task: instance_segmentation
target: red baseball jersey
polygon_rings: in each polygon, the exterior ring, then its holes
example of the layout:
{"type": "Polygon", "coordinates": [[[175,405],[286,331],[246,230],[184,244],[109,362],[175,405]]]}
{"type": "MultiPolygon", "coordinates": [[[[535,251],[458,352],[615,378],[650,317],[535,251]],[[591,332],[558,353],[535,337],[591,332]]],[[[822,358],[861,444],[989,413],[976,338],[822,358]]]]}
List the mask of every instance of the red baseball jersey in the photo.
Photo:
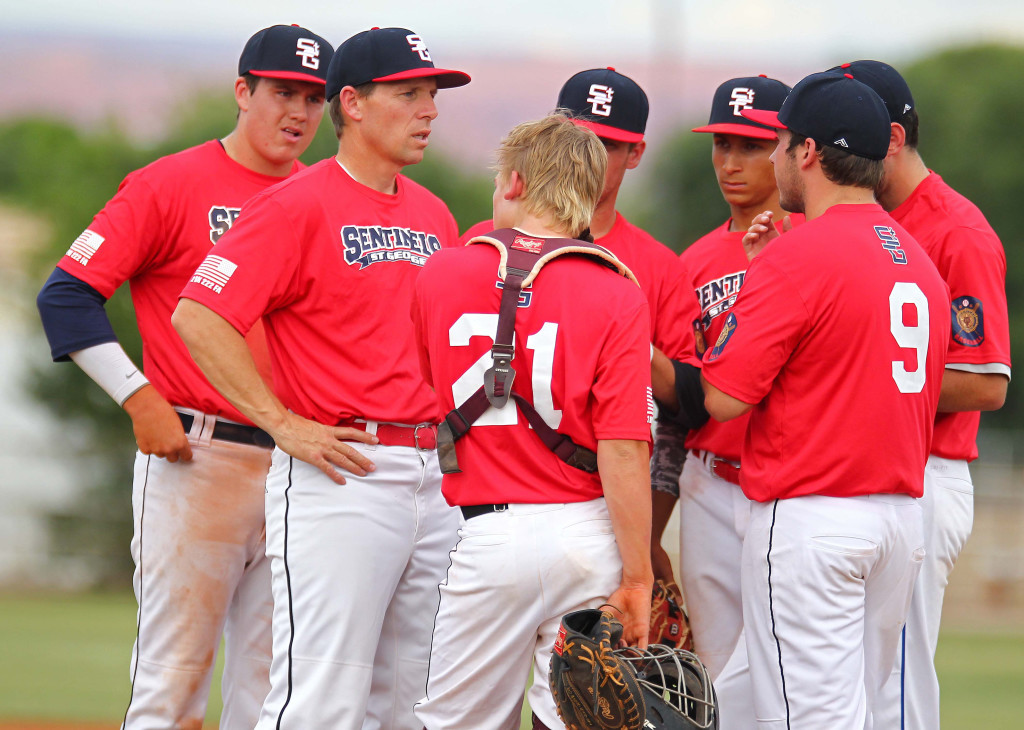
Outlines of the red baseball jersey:
{"type": "Polygon", "coordinates": [[[879,205],[874,205],[834,205],[825,214],[777,238],[750,263],[741,292],[713,348],[705,354],[703,372],[707,381],[728,395],[753,405],[741,456],[741,487],[750,499],[760,501],[809,495],[852,496],[876,493],[904,493],[920,497],[949,338],[947,314],[948,290],[926,253],[879,205]]]}
{"type": "MultiPolygon", "coordinates": [[[[685,272],[687,283],[695,292],[699,314],[690,321],[697,365],[703,356],[709,344],[717,341],[730,309],[734,305],[748,266],[748,259],[741,241],[746,231],[730,231],[731,219],[691,244],[680,256],[685,272]]],[[[722,458],[738,462],[750,415],[746,414],[723,424],[710,418],[701,428],[689,430],[685,444],[687,448],[712,452],[722,458]]],[[[797,226],[804,221],[802,214],[790,214],[792,223],[797,226]]],[[[782,221],[776,224],[781,233],[782,221]]]]}
{"type": "MultiPolygon", "coordinates": [[[[951,188],[936,173],[931,173],[891,215],[915,237],[931,258],[950,289],[952,328],[946,368],[982,373],[1000,373],[1010,377],[1010,343],[1005,285],[1006,261],[1002,244],[982,213],[974,204],[951,188]]],[[[980,412],[937,413],[931,453],[950,459],[974,460],[978,455],[976,439],[980,418],[980,412]]]]}
{"type": "Polygon", "coordinates": [[[243,333],[263,316],[274,374],[274,390],[285,406],[302,416],[329,425],[356,418],[411,424],[438,420],[436,398],[424,380],[416,358],[409,312],[415,279],[428,258],[443,246],[456,244],[457,226],[445,204],[423,187],[399,175],[396,195],[383,194],[353,180],[332,157],[249,201],[238,223],[194,273],[180,295],[210,307],[243,333]]]}
{"type": "MultiPolygon", "coordinates": [[[[158,160],[126,176],[117,193],[71,246],[57,267],[89,284],[108,299],[123,282],[128,281],[143,345],[143,371],[157,391],[171,403],[246,423],[250,423],[208,383],[169,321],[182,287],[224,233],[232,226],[245,200],[284,179],[258,174],[229,158],[219,141],[214,140],[158,160]]],[[[270,378],[270,366],[261,326],[254,327],[247,338],[257,365],[264,377],[270,378]]],[[[304,167],[295,161],[293,173],[304,167]]]]}
{"type": "MultiPolygon", "coordinates": [[[[688,294],[683,270],[675,254],[666,246],[616,212],[615,222],[609,233],[594,242],[613,252],[635,275],[649,304],[652,337],[651,342],[670,359],[687,360],[693,364],[693,342],[690,324],[697,315],[692,298],[688,294]]],[[[462,235],[462,243],[493,230],[493,221],[487,220],[473,226],[462,235]]]]}
{"type": "MultiPolygon", "coordinates": [[[[607,268],[573,255],[562,255],[544,266],[530,288],[524,289],[516,318],[513,390],[529,400],[548,424],[580,445],[596,451],[598,440],[619,439],[650,441],[653,404],[650,394],[649,313],[643,294],[635,284],[607,268]]],[[[485,243],[434,255],[417,282],[412,311],[423,372],[434,386],[442,413],[464,403],[483,383],[483,373],[489,368],[501,294],[497,279],[498,251],[485,243]]],[[[442,492],[451,505],[502,503],[559,503],[591,500],[603,495],[600,478],[565,464],[541,442],[511,399],[504,409],[489,409],[455,445],[462,473],[444,475],[442,492]]]]}

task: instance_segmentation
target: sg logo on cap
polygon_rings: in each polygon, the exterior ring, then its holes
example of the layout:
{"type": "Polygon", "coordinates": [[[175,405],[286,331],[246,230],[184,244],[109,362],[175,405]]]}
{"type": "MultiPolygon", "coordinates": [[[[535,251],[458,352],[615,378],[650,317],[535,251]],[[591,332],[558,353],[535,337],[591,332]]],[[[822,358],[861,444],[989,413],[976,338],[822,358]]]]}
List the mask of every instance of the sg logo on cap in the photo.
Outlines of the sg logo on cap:
{"type": "Polygon", "coordinates": [[[596,115],[605,116],[610,116],[612,99],[614,92],[613,88],[607,85],[593,84],[590,88],[588,97],[586,101],[592,105],[592,113],[596,115]]]}
{"type": "Polygon", "coordinates": [[[733,107],[733,112],[734,116],[742,116],[741,111],[744,109],[748,109],[752,108],[755,96],[755,92],[751,89],[744,87],[737,87],[732,90],[731,96],[731,100],[728,105],[733,107]]]}
{"type": "Polygon", "coordinates": [[[424,41],[418,35],[412,34],[405,37],[411,47],[412,51],[416,52],[423,61],[430,62],[432,61],[428,50],[424,41]]]}
{"type": "Polygon", "coordinates": [[[307,38],[301,38],[297,40],[297,48],[296,55],[302,58],[301,65],[308,68],[315,70],[319,69],[319,44],[315,40],[307,38]]]}

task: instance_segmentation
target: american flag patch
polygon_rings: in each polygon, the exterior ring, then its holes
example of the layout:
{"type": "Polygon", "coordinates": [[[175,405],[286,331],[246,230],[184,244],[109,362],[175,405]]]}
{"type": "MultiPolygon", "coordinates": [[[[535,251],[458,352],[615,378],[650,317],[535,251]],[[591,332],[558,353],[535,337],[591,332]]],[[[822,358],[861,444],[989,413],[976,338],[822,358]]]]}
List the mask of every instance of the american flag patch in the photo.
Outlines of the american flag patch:
{"type": "Polygon", "coordinates": [[[646,387],[647,395],[647,421],[649,425],[655,421],[655,405],[653,397],[653,391],[652,387],[646,387]]]}
{"type": "Polygon", "coordinates": [[[219,294],[237,268],[236,264],[222,257],[214,255],[208,255],[193,275],[190,281],[206,287],[219,294]]]}
{"type": "Polygon", "coordinates": [[[80,263],[84,266],[88,264],[91,258],[97,251],[106,238],[88,229],[86,229],[80,235],[71,245],[65,255],[80,263]]]}

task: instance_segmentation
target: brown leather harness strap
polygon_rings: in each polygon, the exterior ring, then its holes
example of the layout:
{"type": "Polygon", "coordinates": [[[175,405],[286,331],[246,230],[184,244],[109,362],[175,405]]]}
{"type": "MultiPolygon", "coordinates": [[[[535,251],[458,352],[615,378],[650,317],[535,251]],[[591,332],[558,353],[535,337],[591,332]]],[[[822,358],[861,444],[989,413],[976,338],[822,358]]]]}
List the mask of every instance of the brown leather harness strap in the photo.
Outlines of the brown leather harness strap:
{"type": "Polygon", "coordinates": [[[499,274],[503,281],[497,329],[491,351],[493,364],[484,374],[484,384],[462,404],[448,413],[438,427],[438,454],[442,473],[460,473],[453,443],[465,435],[480,416],[491,407],[503,408],[512,397],[540,439],[558,458],[569,465],[590,473],[597,471],[597,458],[594,452],[573,442],[571,438],[550,427],[530,402],[511,389],[516,375],[511,363],[514,352],[514,331],[519,299],[523,288],[531,284],[543,266],[556,256],[568,254],[582,255],[600,264],[613,269],[636,282],[635,277],[611,252],[601,246],[573,239],[544,239],[528,236],[512,229],[502,229],[474,239],[467,244],[486,243],[496,246],[501,256],[499,274]]]}

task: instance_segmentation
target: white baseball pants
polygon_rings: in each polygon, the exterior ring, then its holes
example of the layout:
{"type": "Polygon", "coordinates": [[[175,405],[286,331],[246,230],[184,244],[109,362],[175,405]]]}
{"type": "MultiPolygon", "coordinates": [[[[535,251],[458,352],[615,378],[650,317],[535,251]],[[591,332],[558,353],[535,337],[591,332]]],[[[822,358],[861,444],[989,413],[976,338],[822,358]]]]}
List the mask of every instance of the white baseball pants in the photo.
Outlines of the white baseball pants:
{"type": "Polygon", "coordinates": [[[915,586],[910,610],[894,670],[883,691],[882,705],[876,715],[875,730],[938,730],[940,726],[940,691],[934,664],[945,588],[958,557],[971,533],[973,524],[973,485],[966,460],[948,460],[934,455],[929,457],[926,468],[924,494],[920,501],[924,516],[926,556],[915,586]]]}
{"type": "Polygon", "coordinates": [[[748,730],[755,724],[748,663],[743,633],[743,613],[741,595],[741,562],[743,542],[750,518],[750,502],[739,487],[713,474],[703,459],[688,454],[680,478],[680,575],[694,640],[695,651],[707,668],[718,695],[720,713],[719,730],[748,730]]]}
{"type": "Polygon", "coordinates": [[[136,458],[133,491],[134,534],[130,548],[136,565],[133,582],[138,604],[138,632],[131,663],[132,694],[122,727],[126,730],[202,727],[214,664],[222,633],[226,642],[222,693],[224,704],[220,727],[224,730],[252,730],[269,687],[272,601],[269,562],[265,556],[263,501],[271,450],[209,439],[213,419],[203,430],[204,415],[197,413],[195,433],[206,431],[203,439],[190,435],[193,461],[172,463],[139,453],[136,458]]]}
{"type": "Polygon", "coordinates": [[[848,498],[809,496],[752,504],[751,520],[744,545],[742,568],[745,630],[758,729],[766,730],[872,730],[872,714],[882,687],[891,672],[915,582],[924,557],[922,515],[917,500],[906,495],[881,494],[848,498]]]}
{"type": "Polygon", "coordinates": [[[337,485],[316,468],[276,449],[267,485],[267,552],[272,564],[274,600],[272,686],[260,717],[258,730],[420,730],[412,708],[425,689],[432,626],[438,602],[438,584],[443,580],[457,535],[459,512],[446,504],[440,492],[441,477],[435,452],[406,447],[352,443],[375,463],[377,469],[364,478],[345,473],[346,485],[337,485]]]}
{"type": "Polygon", "coordinates": [[[463,522],[446,580],[441,586],[441,601],[435,625],[426,695],[415,707],[421,726],[429,730],[518,730],[525,684],[532,663],[535,678],[527,696],[533,711],[548,728],[561,728],[548,682],[550,656],[563,614],[576,610],[599,607],[618,586],[621,579],[621,561],[604,498],[571,504],[512,504],[506,512],[484,514],[463,522]]]}

